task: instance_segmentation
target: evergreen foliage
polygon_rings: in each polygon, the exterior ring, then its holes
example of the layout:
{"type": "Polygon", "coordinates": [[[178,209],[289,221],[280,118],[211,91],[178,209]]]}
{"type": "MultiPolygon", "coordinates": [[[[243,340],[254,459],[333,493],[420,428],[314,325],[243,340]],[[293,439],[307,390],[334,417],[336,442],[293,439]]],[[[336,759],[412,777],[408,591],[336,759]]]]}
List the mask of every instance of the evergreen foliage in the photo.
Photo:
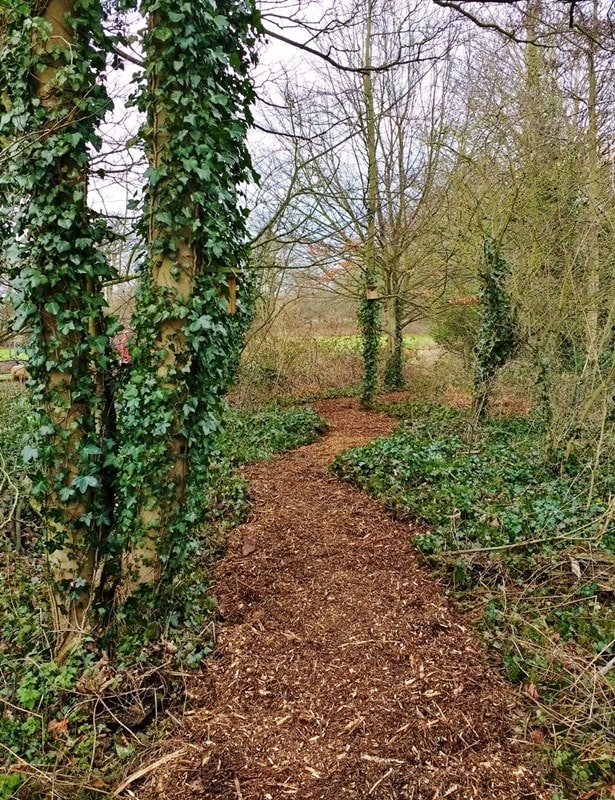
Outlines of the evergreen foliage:
{"type": "Polygon", "coordinates": [[[32,14],[26,2],[12,9],[7,19],[2,51],[0,136],[6,140],[9,156],[1,179],[3,211],[12,222],[6,245],[10,270],[20,291],[16,327],[29,326],[32,332],[28,366],[33,394],[39,413],[35,446],[26,448],[25,459],[37,461],[32,494],[40,500],[47,525],[47,548],[54,564],[55,596],[72,625],[80,625],[96,579],[96,553],[103,552],[113,515],[114,454],[116,445],[106,420],[109,406],[106,376],[111,366],[110,339],[117,327],[114,319],[103,314],[102,282],[115,276],[99,249],[109,234],[105,225],[87,206],[87,166],[90,152],[101,145],[96,128],[111,105],[101,78],[106,65],[107,42],[102,25],[101,3],[76,0],[71,7],[70,28],[64,20],[51,21],[32,14]]]}
{"type": "Polygon", "coordinates": [[[143,227],[149,248],[134,322],[137,342],[130,377],[121,397],[121,547],[137,548],[154,531],[159,555],[169,568],[179,555],[172,548],[183,548],[202,515],[203,491],[214,432],[221,412],[221,402],[236,367],[243,334],[250,320],[250,291],[244,292],[249,302],[240,301],[237,315],[228,314],[229,277],[239,276],[247,286],[246,215],[237,187],[252,178],[251,163],[245,144],[253,92],[248,73],[259,19],[252,5],[233,2],[202,3],[148,2],[140,4],[141,13],[149,15],[150,24],[144,43],[146,56],[145,85],[136,102],[148,118],[144,134],[150,164],[143,227]]]}
{"type": "Polygon", "coordinates": [[[474,411],[476,420],[482,419],[486,412],[493,380],[498,371],[513,355],[518,346],[517,323],[506,284],[509,269],[506,261],[499,252],[495,240],[490,238],[485,241],[484,252],[485,258],[483,267],[479,273],[480,285],[479,296],[481,312],[481,319],[475,353],[476,357],[474,411]]]}
{"type": "Polygon", "coordinates": [[[358,319],[360,327],[362,347],[363,365],[363,375],[361,387],[361,403],[366,408],[372,408],[377,386],[378,374],[378,362],[380,338],[380,309],[377,301],[364,298],[359,303],[358,319]]]}
{"type": "Polygon", "coordinates": [[[252,65],[260,21],[252,3],[221,0],[213,4],[151,0],[116,4],[137,9],[149,22],[144,40],[145,68],[135,102],[148,118],[143,133],[150,164],[142,226],[148,249],[136,317],[131,365],[120,379],[110,343],[119,326],[105,311],[103,283],[116,277],[101,252],[111,233],[87,203],[89,155],[101,145],[96,129],[111,106],[103,81],[111,44],[103,29],[104,12],[100,0],[58,0],[50,4],[19,3],[2,12],[2,64],[0,76],[0,137],[9,155],[0,183],[4,251],[21,292],[17,323],[33,330],[29,362],[31,386],[40,413],[37,445],[27,447],[24,456],[38,466],[33,489],[43,512],[53,580],[59,643],[94,624],[99,617],[85,618],[111,599],[108,589],[123,584],[124,597],[133,592],[131,567],[143,541],[150,538],[151,581],[194,548],[195,531],[204,515],[203,486],[215,448],[213,435],[222,411],[222,398],[236,367],[243,333],[250,319],[251,283],[246,270],[246,211],[238,188],[254,176],[245,144],[253,92],[247,69],[252,65]],[[230,282],[243,280],[237,315],[230,313],[230,282]]]}

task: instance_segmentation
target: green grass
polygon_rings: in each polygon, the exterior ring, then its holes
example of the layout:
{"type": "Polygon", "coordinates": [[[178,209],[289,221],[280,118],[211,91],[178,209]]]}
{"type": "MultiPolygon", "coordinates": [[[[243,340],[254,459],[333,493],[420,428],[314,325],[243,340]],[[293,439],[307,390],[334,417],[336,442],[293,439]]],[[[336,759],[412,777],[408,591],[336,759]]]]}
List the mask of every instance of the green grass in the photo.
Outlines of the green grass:
{"type": "Polygon", "coordinates": [[[439,406],[407,403],[401,410],[405,420],[390,437],[340,455],[333,465],[334,473],[368,491],[400,518],[422,520],[426,529],[413,539],[431,566],[437,568],[459,600],[481,621],[478,628],[509,680],[534,688],[538,697],[528,710],[529,725],[550,743],[551,765],[563,792],[559,797],[571,798],[611,781],[615,770],[615,670],[607,668],[615,650],[615,527],[608,501],[615,493],[615,463],[603,465],[588,502],[591,455],[555,465],[544,452],[542,427],[538,420],[520,417],[489,421],[472,441],[467,440],[468,420],[464,413],[439,406]]]}
{"type": "Polygon", "coordinates": [[[17,348],[4,348],[0,347],[0,361],[13,360],[26,360],[27,356],[21,349],[17,348]]]}
{"type": "MultiPolygon", "coordinates": [[[[318,335],[314,337],[316,341],[329,351],[336,352],[348,352],[360,354],[361,350],[361,337],[358,334],[354,335],[318,335]]],[[[414,350],[420,348],[436,346],[433,338],[426,334],[410,334],[403,337],[405,349],[414,350]]],[[[384,349],[387,343],[387,336],[383,334],[380,338],[380,347],[384,349]]]]}

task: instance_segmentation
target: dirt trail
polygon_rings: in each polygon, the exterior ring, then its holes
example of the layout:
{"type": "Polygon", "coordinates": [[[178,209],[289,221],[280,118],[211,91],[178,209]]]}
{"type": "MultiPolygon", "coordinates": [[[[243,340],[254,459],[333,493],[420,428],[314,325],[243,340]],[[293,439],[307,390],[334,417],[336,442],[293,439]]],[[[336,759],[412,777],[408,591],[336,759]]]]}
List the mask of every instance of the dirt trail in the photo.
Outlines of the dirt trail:
{"type": "Polygon", "coordinates": [[[386,434],[395,423],[384,415],[362,413],[353,400],[334,400],[316,405],[332,426],[330,432],[317,443],[246,469],[252,501],[251,519],[231,533],[228,550],[217,571],[215,591],[223,615],[216,654],[189,687],[192,709],[175,739],[165,742],[163,750],[176,756],[156,770],[135,791],[137,798],[221,798],[225,800],[342,800],[402,800],[517,800],[542,797],[534,786],[529,747],[513,742],[511,690],[486,665],[478,642],[434,582],[419,565],[409,545],[411,527],[391,520],[378,504],[325,472],[336,453],[386,434]]]}

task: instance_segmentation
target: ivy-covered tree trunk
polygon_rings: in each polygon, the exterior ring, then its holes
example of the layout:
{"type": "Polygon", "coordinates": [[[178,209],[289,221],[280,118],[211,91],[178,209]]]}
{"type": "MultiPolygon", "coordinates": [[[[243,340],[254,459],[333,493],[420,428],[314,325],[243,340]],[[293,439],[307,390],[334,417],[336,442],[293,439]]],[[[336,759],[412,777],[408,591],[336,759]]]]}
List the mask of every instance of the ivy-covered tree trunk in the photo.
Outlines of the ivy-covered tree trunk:
{"type": "Polygon", "coordinates": [[[367,190],[365,257],[364,270],[365,290],[364,297],[360,300],[358,317],[362,342],[363,366],[363,377],[361,389],[361,402],[364,408],[372,407],[377,385],[379,341],[379,328],[380,312],[378,302],[373,296],[378,284],[378,276],[376,242],[376,219],[378,199],[377,147],[372,76],[370,71],[372,56],[372,25],[373,5],[372,0],[367,1],[367,12],[364,62],[367,69],[363,79],[363,89],[365,108],[365,139],[368,163],[367,190]]]}
{"type": "Polygon", "coordinates": [[[496,241],[489,237],[484,246],[485,260],[479,276],[481,283],[479,294],[481,319],[476,350],[476,369],[474,378],[473,419],[474,423],[480,422],[486,415],[495,377],[499,369],[511,358],[518,346],[517,323],[506,285],[508,273],[508,264],[499,252],[496,241]]]}
{"type": "Polygon", "coordinates": [[[243,273],[246,261],[245,213],[237,187],[251,178],[251,166],[245,143],[253,91],[248,75],[259,20],[252,5],[223,0],[210,4],[169,0],[143,0],[138,7],[149,23],[144,43],[147,85],[140,98],[140,108],[148,115],[145,137],[149,163],[144,229],[149,252],[144,271],[135,324],[137,342],[131,375],[122,400],[122,529],[129,546],[124,568],[127,594],[144,585],[155,585],[167,563],[181,557],[201,519],[212,438],[224,394],[233,375],[248,310],[239,302],[239,315],[231,314],[229,284],[243,273]]]}
{"type": "Polygon", "coordinates": [[[32,493],[40,505],[49,557],[58,656],[66,652],[72,641],[90,627],[89,612],[102,576],[104,549],[113,511],[108,502],[113,446],[106,434],[104,372],[109,367],[109,350],[112,321],[103,317],[102,281],[111,277],[111,270],[98,249],[106,231],[87,207],[88,147],[97,147],[96,126],[111,104],[98,79],[105,66],[102,8],[98,0],[53,0],[39,5],[40,16],[32,15],[27,4],[16,3],[9,15],[0,91],[3,113],[2,132],[14,154],[2,179],[3,196],[13,220],[12,271],[22,293],[18,313],[19,324],[33,328],[28,366],[35,403],[39,411],[38,443],[24,452],[27,459],[39,459],[32,493]]]}
{"type": "MultiPolygon", "coordinates": [[[[26,448],[25,455],[39,466],[32,488],[43,518],[52,579],[58,658],[93,624],[92,610],[103,589],[125,581],[124,597],[143,584],[153,584],[169,561],[192,551],[204,508],[204,489],[222,397],[235,370],[243,332],[249,320],[249,302],[231,300],[237,275],[245,276],[246,249],[245,212],[239,190],[253,176],[245,142],[253,93],[248,74],[260,19],[250,3],[222,0],[213,3],[145,0],[138,6],[150,26],[145,37],[146,81],[137,101],[149,120],[144,132],[150,163],[143,229],[149,248],[135,323],[137,334],[132,368],[119,397],[112,398],[107,388],[114,374],[110,343],[117,326],[104,313],[103,283],[115,277],[99,249],[109,232],[87,206],[88,153],[99,146],[96,127],[110,106],[103,84],[108,49],[100,0],[49,0],[38,4],[17,0],[0,8],[2,70],[0,74],[0,140],[8,153],[0,180],[0,226],[13,275],[22,290],[19,324],[31,326],[33,341],[28,365],[35,404],[41,409],[37,445],[26,448]],[[114,426],[116,409],[121,413],[118,432],[114,426]]],[[[251,295],[244,280],[243,299],[251,295]]]]}

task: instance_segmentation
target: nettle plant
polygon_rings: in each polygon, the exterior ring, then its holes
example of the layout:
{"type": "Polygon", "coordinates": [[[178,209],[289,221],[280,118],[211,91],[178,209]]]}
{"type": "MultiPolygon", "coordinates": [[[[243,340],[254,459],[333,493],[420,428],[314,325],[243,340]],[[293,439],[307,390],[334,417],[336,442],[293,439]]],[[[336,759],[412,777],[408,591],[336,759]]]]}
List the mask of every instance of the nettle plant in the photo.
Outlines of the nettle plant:
{"type": "Polygon", "coordinates": [[[32,390],[39,413],[37,441],[24,452],[36,467],[32,493],[40,505],[50,566],[58,658],[101,615],[113,600],[156,593],[190,548],[203,513],[202,492],[224,393],[233,374],[250,311],[247,300],[237,302],[237,314],[230,314],[231,285],[245,277],[246,253],[245,208],[238,188],[253,177],[245,141],[254,91],[248,75],[259,30],[259,17],[251,2],[152,0],[117,3],[117,7],[137,9],[147,21],[144,68],[134,102],[147,117],[143,133],[149,164],[141,231],[148,246],[134,323],[136,334],[128,377],[118,382],[111,340],[120,326],[105,311],[103,284],[115,276],[100,247],[111,235],[105,223],[87,204],[89,155],[101,147],[97,127],[111,106],[103,81],[111,43],[104,30],[104,11],[100,0],[49,0],[45,2],[17,2],[0,11],[0,139],[4,150],[0,188],[0,207],[9,229],[2,244],[21,294],[17,319],[33,331],[29,357],[32,390]]]}

